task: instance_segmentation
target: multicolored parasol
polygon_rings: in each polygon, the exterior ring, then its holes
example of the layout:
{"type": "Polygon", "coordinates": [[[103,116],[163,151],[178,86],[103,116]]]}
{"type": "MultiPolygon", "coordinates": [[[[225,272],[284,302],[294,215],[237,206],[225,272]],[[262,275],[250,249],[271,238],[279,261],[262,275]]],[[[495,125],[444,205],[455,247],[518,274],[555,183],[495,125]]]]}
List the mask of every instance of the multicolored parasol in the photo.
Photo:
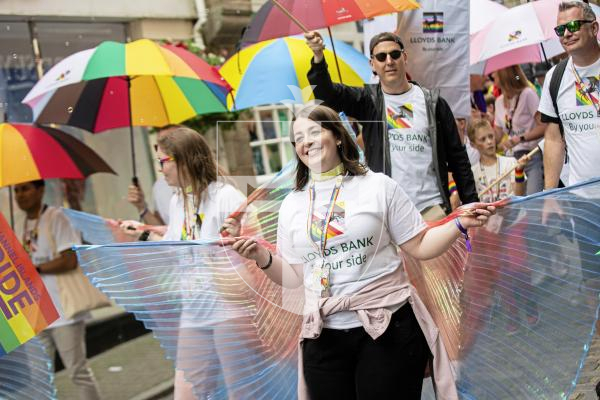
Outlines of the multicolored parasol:
{"type": "Polygon", "coordinates": [[[282,7],[308,30],[314,30],[328,27],[339,24],[370,18],[380,15],[405,11],[420,8],[419,3],[415,0],[362,0],[340,1],[316,0],[270,0],[265,3],[255,15],[246,30],[242,38],[242,43],[254,43],[270,39],[294,35],[302,33],[302,28],[282,11],[282,7]]]}
{"type": "Polygon", "coordinates": [[[0,127],[0,187],[42,179],[57,178],[66,178],[81,179],[98,172],[115,173],[102,158],[86,145],[72,136],[57,129],[46,127],[41,127],[25,124],[16,124],[2,123],[0,127]]]}
{"type": "MultiPolygon", "coordinates": [[[[105,42],[96,47],[73,54],[57,64],[32,88],[23,101],[33,109],[35,123],[52,123],[75,126],[93,132],[100,132],[115,128],[138,126],[162,126],[179,123],[199,114],[227,111],[225,101],[229,87],[217,70],[198,57],[184,49],[172,45],[158,44],[144,38],[130,43],[105,42]]],[[[133,168],[135,177],[135,154],[132,146],[133,168]]],[[[134,135],[130,129],[132,144],[134,135]]]]}
{"type": "MultiPolygon", "coordinates": [[[[253,106],[278,103],[288,99],[294,99],[294,94],[289,87],[296,87],[300,89],[310,86],[307,78],[312,52],[302,37],[291,37],[266,41],[247,47],[234,55],[223,65],[219,71],[232,87],[231,94],[228,98],[228,105],[230,109],[244,109],[253,106]]],[[[360,87],[370,80],[372,72],[367,58],[352,47],[340,41],[335,41],[341,74],[344,78],[344,84],[360,87]]],[[[325,49],[325,58],[329,66],[331,78],[335,82],[340,82],[332,51],[325,49]]],[[[302,102],[310,101],[311,92],[302,91],[302,102]]],[[[327,48],[331,48],[331,41],[324,39],[327,48]]]]}

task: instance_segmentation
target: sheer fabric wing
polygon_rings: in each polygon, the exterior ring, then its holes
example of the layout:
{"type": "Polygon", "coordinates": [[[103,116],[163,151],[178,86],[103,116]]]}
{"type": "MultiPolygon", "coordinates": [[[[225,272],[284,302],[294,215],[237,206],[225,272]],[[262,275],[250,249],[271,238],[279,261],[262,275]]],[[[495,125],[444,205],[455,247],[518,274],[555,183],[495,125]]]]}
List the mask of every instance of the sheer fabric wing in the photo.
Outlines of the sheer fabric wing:
{"type": "Polygon", "coordinates": [[[600,258],[596,254],[600,248],[600,182],[596,180],[579,186],[512,200],[502,208],[485,229],[474,232],[472,240],[473,252],[467,254],[463,240],[459,241],[444,255],[434,260],[420,262],[405,256],[410,277],[437,322],[444,340],[457,366],[459,391],[467,399],[544,399],[567,398],[574,389],[591,342],[598,313],[600,258]],[[548,220],[542,225],[543,209],[555,211],[547,214],[548,220]]]}
{"type": "Polygon", "coordinates": [[[53,364],[42,343],[38,338],[33,338],[8,354],[0,357],[0,398],[14,400],[51,400],[56,399],[56,389],[54,385],[54,379],[53,364]]]}
{"type": "MultiPolygon", "coordinates": [[[[576,187],[514,200],[505,205],[487,228],[477,231],[472,239],[473,252],[468,254],[463,241],[459,241],[443,256],[424,262],[405,257],[407,271],[436,321],[457,368],[457,383],[464,399],[554,398],[566,396],[572,391],[589,347],[598,303],[598,292],[588,286],[599,278],[598,247],[600,187],[597,181],[576,187]],[[561,209],[542,224],[543,208],[561,209]]],[[[222,399],[237,393],[251,393],[252,398],[292,398],[296,392],[296,346],[300,322],[301,294],[284,292],[253,266],[244,264],[236,255],[210,243],[173,242],[82,247],[77,251],[82,266],[95,285],[153,329],[171,359],[178,358],[178,367],[184,369],[200,398],[207,395],[222,399]],[[212,319],[215,309],[225,320],[212,319]]],[[[293,166],[288,165],[272,182],[260,188],[248,199],[253,208],[246,210],[244,233],[258,236],[273,248],[276,239],[277,213],[281,201],[292,187],[293,166]]]]}

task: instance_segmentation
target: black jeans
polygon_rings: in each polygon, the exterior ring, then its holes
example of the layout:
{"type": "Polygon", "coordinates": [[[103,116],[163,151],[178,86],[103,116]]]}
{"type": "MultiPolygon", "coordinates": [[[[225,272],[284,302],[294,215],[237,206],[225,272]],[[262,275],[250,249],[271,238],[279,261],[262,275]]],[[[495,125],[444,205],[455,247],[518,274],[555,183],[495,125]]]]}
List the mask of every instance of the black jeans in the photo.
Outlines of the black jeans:
{"type": "Polygon", "coordinates": [[[324,329],[317,339],[305,339],[303,345],[303,360],[305,380],[312,400],[328,399],[360,400],[371,399],[420,399],[425,368],[430,356],[430,351],[410,305],[407,304],[394,313],[388,328],[379,338],[373,340],[362,327],[344,330],[324,329]]]}

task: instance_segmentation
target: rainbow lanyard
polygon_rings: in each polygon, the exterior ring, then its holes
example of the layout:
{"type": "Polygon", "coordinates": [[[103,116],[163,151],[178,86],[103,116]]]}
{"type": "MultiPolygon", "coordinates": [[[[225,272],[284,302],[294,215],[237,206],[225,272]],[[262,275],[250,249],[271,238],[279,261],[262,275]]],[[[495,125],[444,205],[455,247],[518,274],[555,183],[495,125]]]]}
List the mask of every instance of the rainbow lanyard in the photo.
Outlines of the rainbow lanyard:
{"type": "MultiPolygon", "coordinates": [[[[596,111],[597,113],[597,117],[600,118],[600,105],[596,102],[594,102],[594,100],[591,95],[590,91],[583,89],[586,87],[585,86],[579,74],[574,65],[573,61],[571,61],[571,65],[573,74],[578,85],[581,89],[585,96],[590,102],[596,111]]],[[[600,97],[600,90],[599,92],[596,85],[594,88],[598,93],[600,97]]],[[[592,92],[594,91],[593,89],[592,92]]]]}
{"type": "MultiPolygon", "coordinates": [[[[496,161],[496,176],[494,180],[490,181],[489,182],[485,171],[485,169],[480,161],[480,169],[484,182],[484,188],[486,188],[490,183],[495,181],[496,180],[497,180],[500,175],[500,161],[498,158],[496,161]]],[[[493,187],[491,190],[490,188],[491,196],[491,202],[499,200],[500,192],[500,181],[495,185],[496,189],[496,194],[494,197],[494,192],[493,187]]]]}
{"type": "Polygon", "coordinates": [[[200,205],[193,215],[194,221],[189,221],[187,207],[184,203],[184,219],[180,239],[182,241],[199,239],[200,232],[202,224],[202,218],[199,211],[200,205]],[[196,226],[197,228],[198,235],[196,235],[196,226]]]}
{"type": "Polygon", "coordinates": [[[27,232],[27,224],[28,218],[26,217],[24,221],[24,224],[22,236],[22,243],[23,247],[27,254],[31,256],[33,249],[33,245],[37,244],[38,236],[39,236],[38,231],[39,223],[42,215],[48,207],[45,203],[40,209],[38,216],[35,222],[34,228],[29,232],[27,232]]]}
{"type": "Polygon", "coordinates": [[[330,283],[330,269],[325,267],[325,252],[328,238],[327,235],[328,230],[335,206],[337,198],[341,190],[343,180],[346,175],[338,175],[335,186],[332,191],[329,204],[327,208],[327,212],[321,228],[320,237],[320,244],[316,243],[313,237],[312,230],[315,198],[316,196],[314,179],[311,183],[309,189],[309,212],[307,222],[307,233],[311,243],[312,243],[321,256],[322,262],[320,266],[313,263],[313,274],[317,273],[320,277],[320,280],[322,295],[329,293],[330,283]],[[315,269],[320,269],[316,271],[315,269]]]}

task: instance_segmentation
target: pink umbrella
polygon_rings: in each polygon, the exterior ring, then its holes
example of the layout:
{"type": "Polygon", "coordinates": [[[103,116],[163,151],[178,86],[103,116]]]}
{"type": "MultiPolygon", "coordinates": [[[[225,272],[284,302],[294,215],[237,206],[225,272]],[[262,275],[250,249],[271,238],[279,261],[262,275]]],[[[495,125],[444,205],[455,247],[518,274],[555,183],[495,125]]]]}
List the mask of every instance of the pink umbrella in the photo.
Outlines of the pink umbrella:
{"type": "MultiPolygon", "coordinates": [[[[509,9],[499,14],[495,20],[481,30],[471,35],[470,42],[470,64],[475,68],[486,74],[511,65],[531,62],[540,62],[564,51],[561,46],[553,29],[556,25],[559,4],[562,0],[538,0],[509,9]]],[[[594,11],[599,15],[600,7],[593,5],[594,11]]]]}

